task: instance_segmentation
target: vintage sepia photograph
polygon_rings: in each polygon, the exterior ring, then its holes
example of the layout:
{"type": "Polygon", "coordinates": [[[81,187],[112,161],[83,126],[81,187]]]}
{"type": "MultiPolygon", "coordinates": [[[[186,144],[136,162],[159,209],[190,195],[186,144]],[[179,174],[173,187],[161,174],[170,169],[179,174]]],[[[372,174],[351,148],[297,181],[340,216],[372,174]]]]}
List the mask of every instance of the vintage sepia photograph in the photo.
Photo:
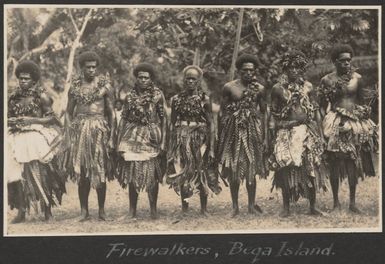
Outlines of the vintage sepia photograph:
{"type": "Polygon", "coordinates": [[[381,121],[381,6],[260,6],[26,5],[6,4],[4,8],[4,157],[3,198],[4,236],[57,236],[169,234],[193,234],[382,232],[381,121]]]}

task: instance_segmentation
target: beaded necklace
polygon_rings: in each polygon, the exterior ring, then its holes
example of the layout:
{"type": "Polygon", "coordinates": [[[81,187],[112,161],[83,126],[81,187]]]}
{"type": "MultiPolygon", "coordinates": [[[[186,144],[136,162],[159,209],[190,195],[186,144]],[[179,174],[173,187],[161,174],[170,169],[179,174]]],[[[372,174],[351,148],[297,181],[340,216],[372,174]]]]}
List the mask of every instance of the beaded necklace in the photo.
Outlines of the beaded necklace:
{"type": "Polygon", "coordinates": [[[350,81],[353,77],[353,75],[356,69],[352,67],[349,71],[341,75],[337,75],[337,80],[333,86],[323,86],[321,91],[320,92],[329,102],[333,102],[333,100],[336,100],[341,95],[342,95],[344,89],[348,86],[350,81]]]}
{"type": "Polygon", "coordinates": [[[294,105],[300,105],[301,107],[306,113],[310,119],[314,119],[315,107],[311,102],[309,97],[304,91],[304,86],[305,82],[303,78],[299,78],[292,82],[289,81],[287,75],[283,75],[280,80],[281,87],[283,87],[288,94],[288,96],[286,99],[286,103],[282,109],[279,115],[280,118],[284,119],[288,117],[289,113],[294,105]]]}

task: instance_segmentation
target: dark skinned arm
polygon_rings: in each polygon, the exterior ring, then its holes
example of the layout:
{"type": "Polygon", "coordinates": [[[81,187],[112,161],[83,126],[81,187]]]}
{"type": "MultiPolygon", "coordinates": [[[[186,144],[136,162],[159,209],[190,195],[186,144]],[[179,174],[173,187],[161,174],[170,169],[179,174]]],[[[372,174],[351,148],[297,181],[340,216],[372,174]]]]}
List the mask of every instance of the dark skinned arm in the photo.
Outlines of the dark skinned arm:
{"type": "Polygon", "coordinates": [[[261,84],[260,90],[260,94],[258,103],[259,105],[260,111],[263,115],[263,125],[264,147],[264,151],[267,151],[269,148],[269,138],[268,131],[269,127],[268,127],[270,116],[270,111],[267,104],[267,92],[265,88],[261,84]]]}
{"type": "Polygon", "coordinates": [[[321,137],[324,138],[323,133],[322,120],[321,111],[320,113],[321,107],[317,107],[320,105],[320,100],[317,100],[317,92],[309,82],[309,87],[310,89],[309,94],[309,98],[312,104],[316,107],[315,116],[315,120],[317,124],[321,137]]]}
{"type": "Polygon", "coordinates": [[[42,93],[40,98],[41,104],[41,108],[43,115],[43,117],[21,117],[17,119],[20,124],[23,125],[39,124],[44,125],[57,125],[61,126],[60,122],[56,116],[53,111],[52,106],[53,101],[52,100],[47,94],[43,93],[42,93]]]}
{"type": "MultiPolygon", "coordinates": [[[[282,95],[282,92],[281,87],[277,86],[279,85],[274,85],[272,89],[271,100],[271,112],[274,113],[280,113],[281,109],[280,108],[280,103],[281,105],[280,99],[282,95]]],[[[299,124],[299,122],[294,120],[283,120],[280,118],[276,116],[274,116],[274,120],[275,128],[274,134],[280,129],[287,128],[289,129],[299,124]]]]}
{"type": "Polygon", "coordinates": [[[215,134],[215,129],[213,121],[212,105],[210,99],[211,98],[205,98],[205,102],[204,106],[205,112],[205,117],[207,124],[208,128],[209,128],[207,137],[209,150],[209,158],[210,156],[213,160],[214,158],[214,152],[215,134]]]}
{"type": "Polygon", "coordinates": [[[108,142],[108,146],[111,148],[114,148],[114,136],[116,132],[116,119],[113,101],[112,87],[108,87],[108,91],[106,93],[104,97],[105,101],[105,108],[108,119],[108,122],[111,130],[110,133],[110,137],[108,142]]]}
{"type": "Polygon", "coordinates": [[[320,82],[319,89],[320,92],[318,93],[319,99],[319,112],[320,118],[323,118],[326,114],[326,110],[328,106],[328,103],[326,99],[322,94],[322,91],[327,84],[325,77],[323,78],[322,78],[320,82]]]}
{"type": "Polygon", "coordinates": [[[118,125],[117,123],[118,128],[117,129],[117,136],[116,140],[115,144],[116,142],[116,145],[117,149],[121,140],[123,129],[125,126],[127,121],[125,119],[123,115],[125,111],[125,105],[127,101],[127,96],[125,99],[125,102],[123,106],[122,117],[119,123],[118,125]]]}
{"type": "Polygon", "coordinates": [[[166,116],[165,101],[166,103],[165,98],[162,92],[163,91],[160,91],[160,95],[161,97],[158,102],[163,109],[163,114],[164,115],[160,116],[161,128],[161,150],[165,150],[166,132],[167,126],[166,128],[167,123],[166,116]]]}

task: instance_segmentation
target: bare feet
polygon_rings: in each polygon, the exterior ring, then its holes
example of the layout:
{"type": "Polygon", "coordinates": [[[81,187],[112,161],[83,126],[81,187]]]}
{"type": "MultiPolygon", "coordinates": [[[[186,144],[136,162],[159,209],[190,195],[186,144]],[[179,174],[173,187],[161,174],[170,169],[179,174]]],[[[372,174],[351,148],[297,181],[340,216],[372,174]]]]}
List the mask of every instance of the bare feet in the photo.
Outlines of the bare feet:
{"type": "Polygon", "coordinates": [[[361,214],[362,212],[354,205],[350,205],[349,208],[349,210],[353,213],[357,214],[361,214]]]}
{"type": "Polygon", "coordinates": [[[254,207],[257,212],[262,213],[263,213],[263,212],[259,205],[257,204],[255,204],[254,207]]]}
{"type": "Polygon", "coordinates": [[[79,221],[79,222],[83,222],[88,221],[90,220],[90,216],[88,215],[84,216],[82,215],[80,220],[79,221]]]}
{"type": "Polygon", "coordinates": [[[201,215],[204,216],[208,216],[208,212],[207,209],[201,209],[200,212],[201,215]]]}
{"type": "Polygon", "coordinates": [[[233,209],[231,216],[233,218],[237,216],[238,214],[239,216],[239,208],[234,208],[236,209],[233,209]]]}
{"type": "Polygon", "coordinates": [[[286,207],[279,215],[280,217],[285,218],[290,216],[290,212],[288,208],[287,210],[286,207]]]}
{"type": "Polygon", "coordinates": [[[251,206],[251,208],[249,205],[248,209],[248,213],[253,215],[257,214],[258,211],[256,210],[255,206],[251,206]]]}
{"type": "Polygon", "coordinates": [[[82,222],[90,220],[90,218],[88,210],[84,209],[81,209],[81,219],[78,221],[82,222]]]}
{"type": "Polygon", "coordinates": [[[25,211],[19,210],[17,216],[10,222],[13,224],[15,224],[25,222],[25,211]]]}
{"type": "Polygon", "coordinates": [[[182,206],[182,212],[185,213],[188,211],[189,206],[187,202],[185,203],[183,203],[182,206]]]}
{"type": "Polygon", "coordinates": [[[106,221],[106,215],[104,209],[99,209],[99,220],[104,221],[106,221]]]}
{"type": "Polygon", "coordinates": [[[338,202],[334,202],[333,207],[332,211],[333,209],[333,211],[340,210],[341,210],[341,206],[340,202],[336,201],[338,202]]]}
{"type": "Polygon", "coordinates": [[[150,216],[151,214],[151,219],[153,219],[154,220],[159,218],[159,216],[157,212],[155,211],[151,211],[151,212],[150,216]]]}
{"type": "Polygon", "coordinates": [[[45,216],[45,221],[49,221],[51,220],[53,216],[51,210],[51,208],[50,207],[46,207],[45,210],[44,214],[45,216]]]}
{"type": "Polygon", "coordinates": [[[136,218],[136,209],[130,208],[129,211],[128,215],[132,218],[136,218]]]}
{"type": "Polygon", "coordinates": [[[309,215],[314,216],[319,216],[323,215],[322,212],[314,208],[310,208],[309,215]]]}

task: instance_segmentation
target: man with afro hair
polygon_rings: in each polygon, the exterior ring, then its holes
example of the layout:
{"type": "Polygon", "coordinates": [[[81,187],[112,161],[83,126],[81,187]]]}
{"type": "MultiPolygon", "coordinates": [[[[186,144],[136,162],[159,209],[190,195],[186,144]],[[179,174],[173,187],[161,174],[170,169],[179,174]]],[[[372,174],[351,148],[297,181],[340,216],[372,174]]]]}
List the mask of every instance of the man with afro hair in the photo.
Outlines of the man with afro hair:
{"type": "Polygon", "coordinates": [[[316,191],[319,187],[325,189],[326,170],[322,156],[323,152],[323,141],[321,127],[321,120],[318,107],[315,96],[315,90],[310,82],[306,81],[304,77],[308,61],[305,55],[299,51],[294,50],[283,55],[281,62],[283,73],[280,77],[278,82],[273,86],[271,94],[271,117],[273,120],[275,135],[273,153],[270,158],[270,162],[271,168],[274,172],[273,186],[282,189],[283,206],[282,217],[287,217],[290,213],[290,201],[297,201],[301,195],[309,199],[310,207],[309,214],[314,215],[318,215],[321,213],[315,208],[316,196],[316,191]]]}
{"type": "Polygon", "coordinates": [[[66,138],[67,142],[70,147],[68,153],[65,165],[72,179],[78,181],[78,189],[81,211],[81,221],[89,220],[88,201],[89,193],[92,186],[96,190],[98,199],[99,213],[99,220],[105,220],[106,216],[104,206],[106,195],[106,179],[112,179],[113,175],[112,166],[110,155],[114,146],[113,135],[115,135],[116,121],[114,107],[114,98],[112,88],[108,79],[97,72],[100,61],[99,55],[92,51],[88,51],[79,55],[78,61],[81,71],[81,75],[73,77],[68,96],[68,101],[66,117],[66,138]]]}
{"type": "Polygon", "coordinates": [[[265,154],[268,148],[267,128],[268,116],[266,101],[266,92],[264,87],[253,80],[258,62],[255,56],[248,54],[243,54],[236,60],[236,65],[240,78],[229,82],[224,85],[222,96],[221,113],[219,129],[219,137],[216,158],[218,162],[219,170],[221,177],[229,181],[233,207],[232,217],[239,214],[238,195],[240,184],[245,179],[248,195],[248,213],[254,214],[261,209],[255,204],[256,190],[256,175],[262,178],[266,178],[268,174],[268,169],[265,154]]]}
{"type": "Polygon", "coordinates": [[[27,60],[19,63],[15,71],[20,86],[10,95],[8,103],[8,132],[7,136],[8,150],[8,168],[7,172],[8,176],[8,200],[11,208],[18,208],[18,215],[11,222],[16,223],[24,222],[26,210],[37,201],[39,201],[46,220],[52,219],[51,207],[57,205],[61,202],[62,195],[65,191],[65,179],[59,171],[57,155],[60,149],[58,147],[62,137],[60,124],[52,109],[52,100],[43,89],[39,86],[40,70],[38,66],[35,62],[27,60]]]}
{"type": "Polygon", "coordinates": [[[354,213],[360,213],[360,210],[356,207],[355,198],[358,179],[367,176],[375,176],[372,154],[378,149],[377,142],[377,127],[373,121],[369,119],[371,110],[369,106],[365,105],[363,95],[363,86],[362,77],[352,65],[353,50],[350,45],[343,44],[338,44],[332,48],[330,55],[332,61],[335,66],[335,70],[322,78],[320,83],[319,92],[320,104],[323,117],[323,130],[327,143],[327,154],[330,166],[330,181],[333,194],[333,209],[340,209],[341,206],[338,198],[339,184],[343,179],[348,178],[350,194],[350,199],[349,210],[354,213]]]}
{"type": "Polygon", "coordinates": [[[133,72],[136,80],[134,89],[128,92],[124,102],[121,119],[118,130],[117,145],[117,150],[119,157],[117,164],[117,177],[119,182],[123,188],[128,187],[129,197],[129,213],[134,219],[136,216],[138,196],[143,189],[147,192],[150,205],[150,210],[151,218],[155,219],[158,218],[157,207],[159,184],[162,180],[166,167],[164,163],[166,156],[164,155],[165,145],[166,121],[164,105],[165,101],[163,93],[154,83],[155,75],[154,67],[150,64],[146,63],[140,63],[135,67],[133,72]]]}

